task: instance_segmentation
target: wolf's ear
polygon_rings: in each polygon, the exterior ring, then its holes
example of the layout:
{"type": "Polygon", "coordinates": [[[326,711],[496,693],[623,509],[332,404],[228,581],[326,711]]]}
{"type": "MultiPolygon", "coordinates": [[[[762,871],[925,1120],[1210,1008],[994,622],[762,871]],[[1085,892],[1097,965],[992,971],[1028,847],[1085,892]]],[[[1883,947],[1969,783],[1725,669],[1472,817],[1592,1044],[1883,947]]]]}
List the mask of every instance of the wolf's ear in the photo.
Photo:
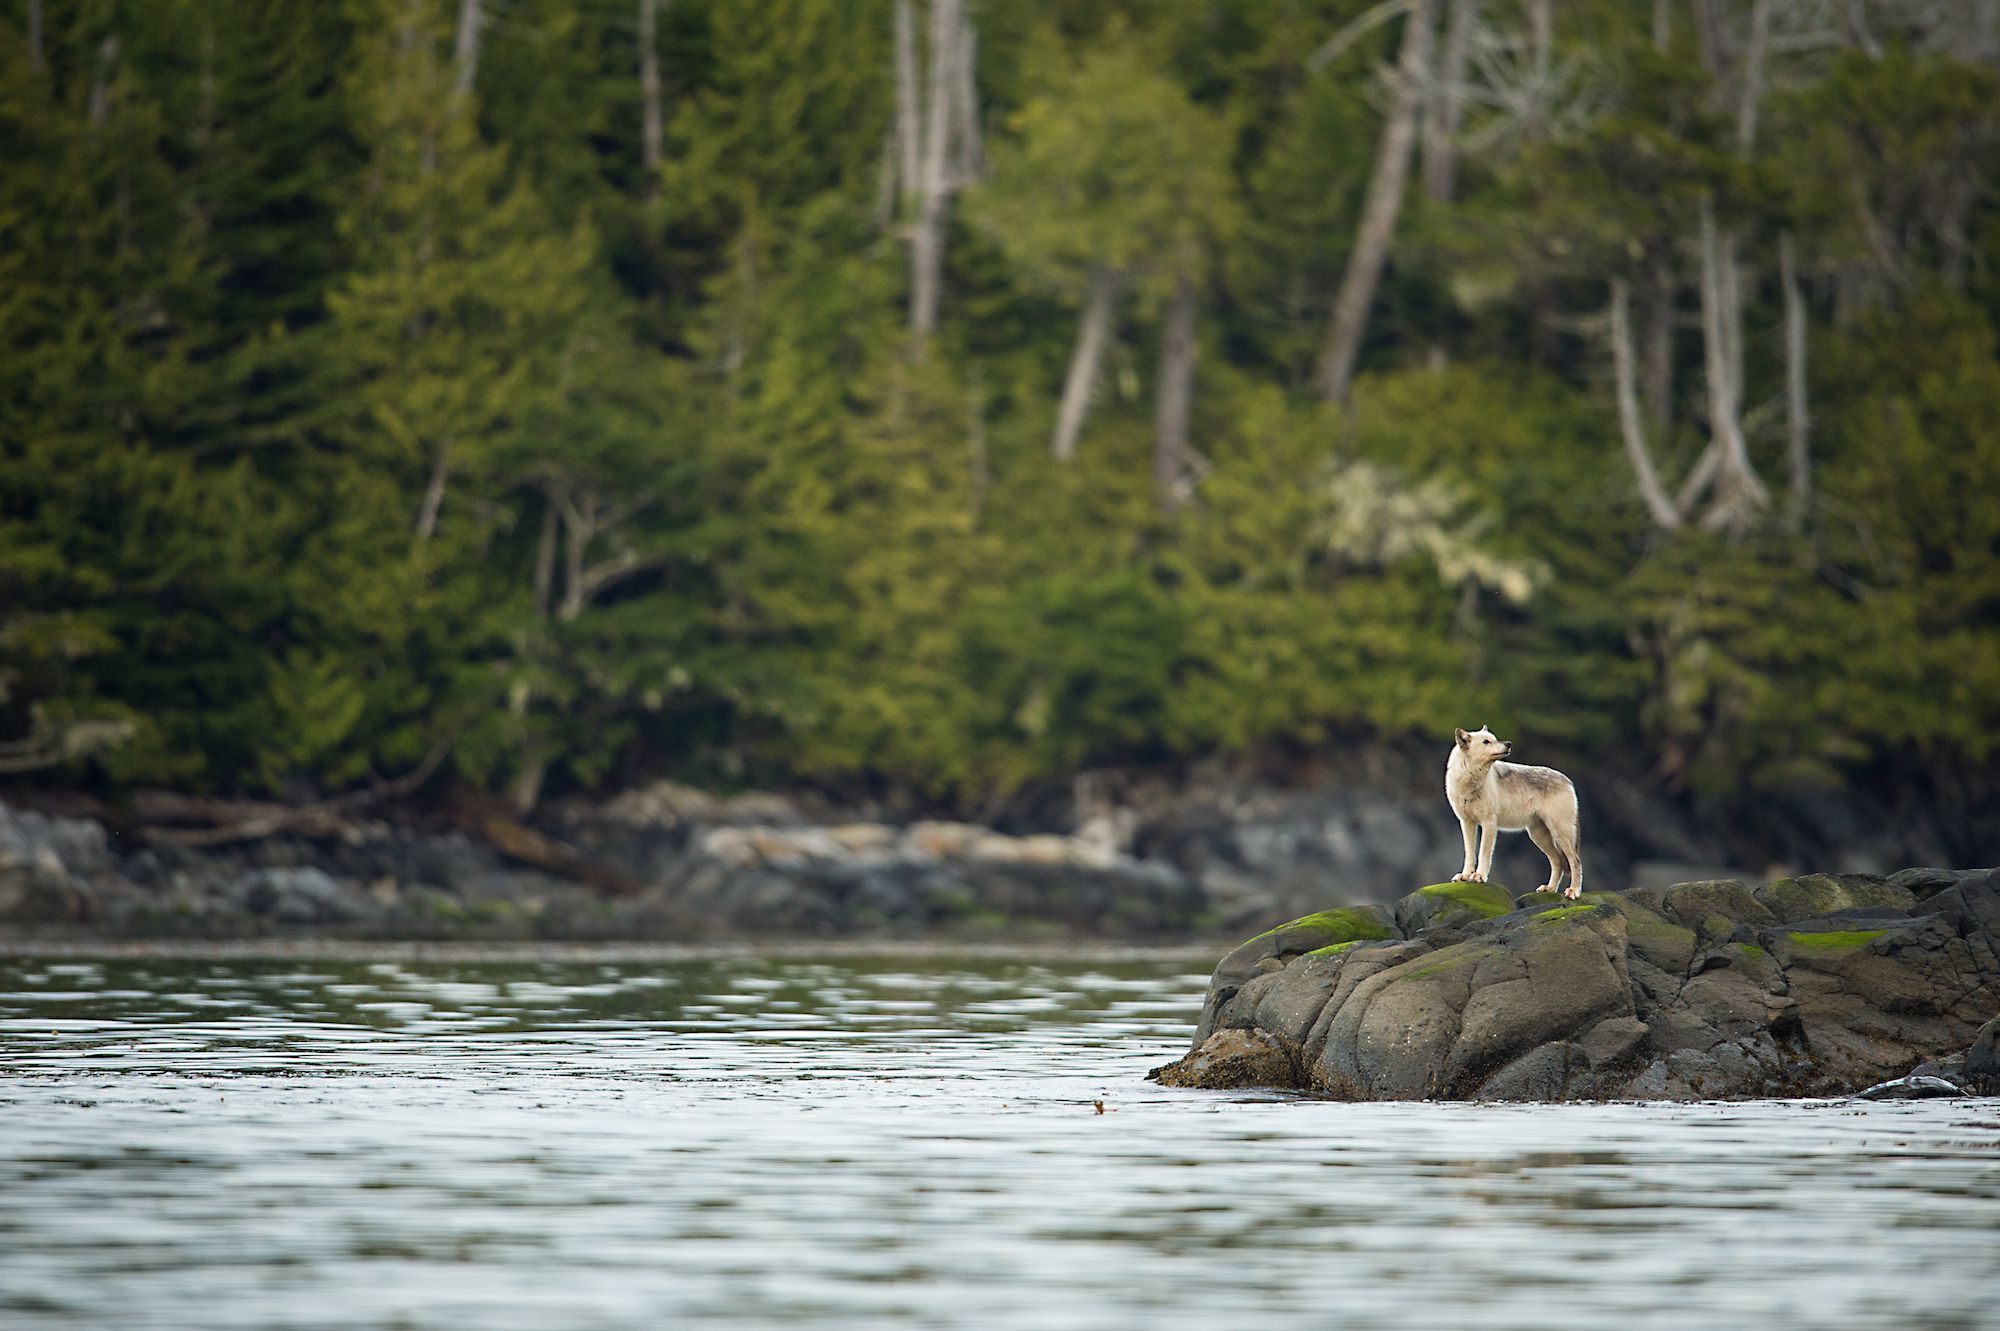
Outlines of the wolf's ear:
{"type": "Polygon", "coordinates": [[[1457,728],[1455,731],[1456,742],[1461,746],[1465,745],[1470,738],[1470,734],[1462,728],[1457,728]]]}

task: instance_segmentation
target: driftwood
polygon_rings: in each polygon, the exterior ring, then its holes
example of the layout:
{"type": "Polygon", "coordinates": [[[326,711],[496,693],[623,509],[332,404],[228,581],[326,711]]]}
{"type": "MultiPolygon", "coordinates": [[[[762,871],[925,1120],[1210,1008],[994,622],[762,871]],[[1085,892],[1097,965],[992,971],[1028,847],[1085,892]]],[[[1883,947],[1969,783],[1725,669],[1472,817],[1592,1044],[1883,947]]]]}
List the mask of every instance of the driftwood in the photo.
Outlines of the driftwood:
{"type": "Polygon", "coordinates": [[[595,860],[577,848],[539,832],[503,814],[482,812],[462,815],[454,820],[508,857],[557,876],[580,881],[612,895],[634,895],[644,890],[644,884],[624,871],[595,860]]]}
{"type": "Polygon", "coordinates": [[[139,838],[159,844],[200,847],[256,840],[283,833],[312,837],[357,838],[361,833],[348,816],[379,802],[408,795],[423,785],[441,764],[450,747],[450,739],[440,741],[417,767],[399,778],[375,783],[365,790],[306,805],[193,797],[162,791],[136,792],[131,801],[139,838]]]}
{"type": "MultiPolygon", "coordinates": [[[[138,791],[129,802],[138,838],[152,843],[197,848],[259,840],[280,834],[315,839],[359,839],[364,833],[351,817],[371,805],[411,794],[432,776],[450,748],[444,740],[410,773],[334,799],[306,805],[189,796],[165,791],[138,791]]],[[[454,825],[481,839],[508,858],[614,895],[634,895],[645,886],[631,875],[591,858],[586,852],[537,831],[481,801],[460,799],[449,802],[446,815],[454,825]]]]}

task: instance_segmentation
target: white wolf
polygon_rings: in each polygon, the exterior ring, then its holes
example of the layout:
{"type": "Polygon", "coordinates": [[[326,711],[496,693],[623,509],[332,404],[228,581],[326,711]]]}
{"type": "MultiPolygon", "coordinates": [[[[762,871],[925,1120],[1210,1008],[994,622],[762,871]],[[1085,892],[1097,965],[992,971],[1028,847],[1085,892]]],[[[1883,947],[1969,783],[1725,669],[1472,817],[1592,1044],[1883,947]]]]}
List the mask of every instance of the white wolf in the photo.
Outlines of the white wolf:
{"type": "Polygon", "coordinates": [[[1574,900],[1582,891],[1583,873],[1579,850],[1580,820],[1576,791],[1571,779],[1554,769],[1499,761],[1511,754],[1512,745],[1483,726],[1477,731],[1455,730],[1456,742],[1447,764],[1445,783],[1448,800],[1460,822],[1464,846],[1464,867],[1452,881],[1487,881],[1499,831],[1526,830],[1550,862],[1549,881],[1536,890],[1555,891],[1567,870],[1570,882],[1563,895],[1574,900]]]}

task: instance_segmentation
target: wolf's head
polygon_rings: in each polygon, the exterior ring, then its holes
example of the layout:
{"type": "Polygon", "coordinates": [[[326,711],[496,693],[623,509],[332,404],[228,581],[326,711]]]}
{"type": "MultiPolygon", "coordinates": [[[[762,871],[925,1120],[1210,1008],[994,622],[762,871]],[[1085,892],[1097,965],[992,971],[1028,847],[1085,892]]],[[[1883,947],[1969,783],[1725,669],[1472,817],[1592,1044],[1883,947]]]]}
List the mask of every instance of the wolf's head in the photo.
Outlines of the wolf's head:
{"type": "Polygon", "coordinates": [[[1469,732],[1461,728],[1455,731],[1457,745],[1467,761],[1475,765],[1484,765],[1511,755],[1512,743],[1499,739],[1484,724],[1478,730],[1469,732]]]}

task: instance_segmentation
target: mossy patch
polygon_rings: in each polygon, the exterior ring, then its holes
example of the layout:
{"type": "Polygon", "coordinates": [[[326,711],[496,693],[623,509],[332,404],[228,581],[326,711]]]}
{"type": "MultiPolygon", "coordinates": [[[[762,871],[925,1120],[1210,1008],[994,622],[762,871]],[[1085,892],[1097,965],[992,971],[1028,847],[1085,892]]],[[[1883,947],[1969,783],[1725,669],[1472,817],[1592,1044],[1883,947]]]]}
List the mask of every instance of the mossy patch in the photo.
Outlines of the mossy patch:
{"type": "Polygon", "coordinates": [[[1506,888],[1494,883],[1479,883],[1466,881],[1432,884],[1419,889],[1420,895],[1444,898],[1473,911],[1486,919],[1510,913],[1515,909],[1513,896],[1506,888]]]}
{"type": "Polygon", "coordinates": [[[1609,909],[1600,903],[1581,903],[1547,910],[1533,917],[1532,923],[1537,924],[1573,919],[1598,914],[1609,909]]]}
{"type": "Polygon", "coordinates": [[[1791,932],[1786,936],[1793,947],[1820,950],[1848,949],[1861,946],[1887,934],[1888,930],[1851,930],[1845,931],[1810,932],[1791,932]]]}
{"type": "Polygon", "coordinates": [[[1347,941],[1316,949],[1303,954],[1307,956],[1319,956],[1323,957],[1340,955],[1368,940],[1352,939],[1347,941]]]}
{"type": "Polygon", "coordinates": [[[1394,937],[1393,932],[1376,913],[1364,908],[1339,908],[1314,913],[1279,926],[1256,936],[1262,938],[1291,930],[1308,929],[1324,933],[1341,942],[1388,939],[1394,937]]]}

